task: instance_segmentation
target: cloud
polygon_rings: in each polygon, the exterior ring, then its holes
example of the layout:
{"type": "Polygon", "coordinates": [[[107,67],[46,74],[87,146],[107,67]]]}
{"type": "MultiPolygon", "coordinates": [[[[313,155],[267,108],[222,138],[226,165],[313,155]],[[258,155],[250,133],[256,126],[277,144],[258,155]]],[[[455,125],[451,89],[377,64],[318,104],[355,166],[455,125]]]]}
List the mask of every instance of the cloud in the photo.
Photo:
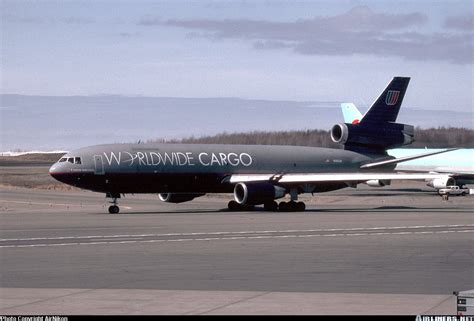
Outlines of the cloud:
{"type": "Polygon", "coordinates": [[[448,17],[445,21],[445,22],[444,26],[447,28],[459,30],[472,31],[474,30],[474,15],[472,14],[466,14],[468,15],[458,16],[448,17]]]}
{"type": "Polygon", "coordinates": [[[357,55],[393,56],[411,60],[435,60],[448,61],[461,64],[472,63],[472,34],[435,33],[427,34],[411,31],[427,23],[428,18],[425,14],[418,12],[403,14],[376,13],[364,6],[359,6],[343,14],[327,17],[316,17],[312,19],[302,19],[291,22],[279,22],[259,20],[239,19],[211,20],[213,19],[165,20],[149,16],[141,19],[138,24],[145,26],[163,26],[184,28],[200,32],[200,36],[216,40],[231,39],[241,39],[250,41],[255,49],[262,50],[274,50],[289,49],[299,54],[340,56],[357,55]]]}
{"type": "Polygon", "coordinates": [[[150,26],[158,25],[162,25],[164,22],[161,18],[157,17],[150,16],[146,16],[142,18],[141,18],[138,23],[139,25],[150,26]]]}

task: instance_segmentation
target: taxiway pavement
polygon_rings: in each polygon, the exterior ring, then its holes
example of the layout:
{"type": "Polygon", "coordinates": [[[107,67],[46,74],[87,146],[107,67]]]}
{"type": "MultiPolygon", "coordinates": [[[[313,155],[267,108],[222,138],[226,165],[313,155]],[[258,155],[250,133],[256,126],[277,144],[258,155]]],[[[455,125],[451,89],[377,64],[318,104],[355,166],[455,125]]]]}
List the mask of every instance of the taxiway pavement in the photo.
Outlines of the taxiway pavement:
{"type": "Polygon", "coordinates": [[[0,189],[0,314],[31,313],[98,314],[146,313],[197,314],[203,313],[232,314],[382,314],[455,313],[454,292],[474,288],[474,231],[473,196],[453,197],[444,202],[429,189],[411,185],[409,189],[398,186],[380,189],[369,188],[347,189],[305,198],[308,210],[302,213],[265,212],[261,210],[249,212],[230,212],[225,209],[230,195],[206,196],[184,204],[161,203],[155,195],[135,195],[120,200],[121,214],[109,215],[103,195],[87,192],[67,192],[14,188],[0,189]]]}

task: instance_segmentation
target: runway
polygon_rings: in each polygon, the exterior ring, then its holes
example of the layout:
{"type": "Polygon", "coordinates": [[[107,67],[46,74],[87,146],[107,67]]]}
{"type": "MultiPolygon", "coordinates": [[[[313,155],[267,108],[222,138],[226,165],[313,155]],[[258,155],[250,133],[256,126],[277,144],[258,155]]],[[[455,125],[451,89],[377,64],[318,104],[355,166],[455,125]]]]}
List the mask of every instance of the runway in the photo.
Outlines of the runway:
{"type": "Polygon", "coordinates": [[[402,314],[420,312],[455,313],[454,291],[473,289],[474,219],[472,197],[452,197],[446,202],[429,190],[410,184],[409,189],[398,186],[380,189],[369,188],[347,189],[304,198],[309,210],[303,213],[266,212],[259,210],[248,212],[230,212],[225,209],[229,195],[206,196],[184,204],[161,203],[155,195],[135,195],[120,200],[122,214],[115,215],[107,214],[103,195],[87,192],[67,192],[14,188],[0,189],[0,227],[1,313],[40,313],[56,302],[65,302],[64,292],[76,298],[62,308],[63,313],[77,313],[82,292],[97,295],[93,311],[107,314],[144,312],[154,314],[164,313],[181,314],[191,313],[268,314],[276,313],[373,314],[395,313],[391,302],[398,302],[396,311],[402,314]],[[169,310],[162,299],[166,292],[183,304],[169,310]],[[136,296],[147,296],[146,309],[143,301],[132,299],[136,296]],[[129,301],[123,302],[123,296],[130,297],[129,301]]]}
{"type": "Polygon", "coordinates": [[[426,234],[467,233],[474,233],[474,224],[468,224],[466,225],[449,225],[415,226],[381,227],[367,228],[335,229],[301,230],[263,231],[214,232],[204,233],[179,233],[157,234],[145,234],[81,236],[50,237],[7,239],[0,239],[0,248],[40,247],[57,246],[88,245],[124,244],[139,243],[185,242],[206,241],[215,241],[238,240],[293,238],[367,236],[426,234]]]}

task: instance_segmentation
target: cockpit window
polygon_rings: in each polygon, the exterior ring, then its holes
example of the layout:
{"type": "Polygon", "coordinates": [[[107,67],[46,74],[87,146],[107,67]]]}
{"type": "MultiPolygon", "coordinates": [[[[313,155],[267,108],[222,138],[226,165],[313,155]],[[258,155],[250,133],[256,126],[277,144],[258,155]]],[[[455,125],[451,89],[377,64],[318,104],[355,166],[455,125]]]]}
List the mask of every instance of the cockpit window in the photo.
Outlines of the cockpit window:
{"type": "Polygon", "coordinates": [[[60,163],[64,162],[68,162],[74,164],[82,164],[82,162],[81,157],[61,157],[58,162],[60,163]]]}

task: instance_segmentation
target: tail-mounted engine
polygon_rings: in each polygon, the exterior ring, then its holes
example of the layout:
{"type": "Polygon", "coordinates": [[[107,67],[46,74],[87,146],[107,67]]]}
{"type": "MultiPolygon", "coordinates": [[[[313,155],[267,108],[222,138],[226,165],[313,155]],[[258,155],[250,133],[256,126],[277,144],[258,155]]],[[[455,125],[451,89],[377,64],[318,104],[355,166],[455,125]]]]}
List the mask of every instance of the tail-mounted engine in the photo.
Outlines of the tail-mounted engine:
{"type": "Polygon", "coordinates": [[[331,138],[334,142],[342,144],[349,150],[357,150],[363,148],[377,150],[384,150],[409,144],[414,141],[414,127],[410,125],[395,123],[385,123],[378,126],[375,124],[370,124],[370,126],[359,124],[340,123],[333,126],[331,133],[331,138]]]}

